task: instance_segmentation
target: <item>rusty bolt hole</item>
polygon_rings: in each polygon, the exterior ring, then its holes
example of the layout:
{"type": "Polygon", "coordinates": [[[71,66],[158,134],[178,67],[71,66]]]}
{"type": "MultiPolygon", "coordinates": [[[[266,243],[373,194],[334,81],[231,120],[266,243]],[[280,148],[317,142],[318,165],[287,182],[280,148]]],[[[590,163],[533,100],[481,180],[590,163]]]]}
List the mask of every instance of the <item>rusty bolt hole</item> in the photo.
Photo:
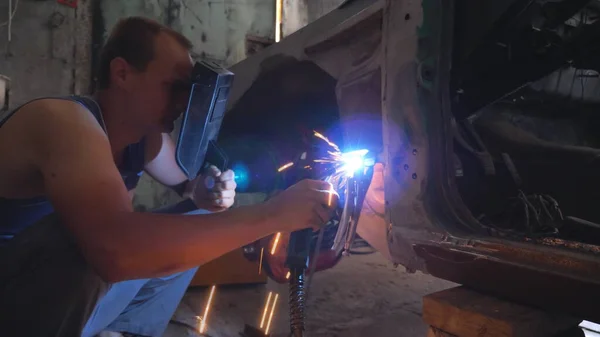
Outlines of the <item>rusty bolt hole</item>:
{"type": "Polygon", "coordinates": [[[410,15],[411,14],[407,13],[404,18],[406,21],[410,20],[410,15]]]}
{"type": "Polygon", "coordinates": [[[417,179],[417,174],[415,173],[412,174],[412,179],[417,179]]]}

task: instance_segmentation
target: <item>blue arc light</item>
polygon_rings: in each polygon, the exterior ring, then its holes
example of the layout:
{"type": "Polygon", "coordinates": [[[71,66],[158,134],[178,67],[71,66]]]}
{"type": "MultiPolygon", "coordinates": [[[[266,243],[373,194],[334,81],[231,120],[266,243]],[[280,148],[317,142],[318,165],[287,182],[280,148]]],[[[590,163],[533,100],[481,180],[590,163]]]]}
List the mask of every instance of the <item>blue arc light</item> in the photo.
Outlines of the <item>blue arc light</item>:
{"type": "Polygon", "coordinates": [[[368,152],[365,148],[361,150],[346,152],[341,154],[342,160],[344,163],[341,169],[347,177],[353,177],[355,173],[364,168],[365,166],[365,157],[368,152]]]}

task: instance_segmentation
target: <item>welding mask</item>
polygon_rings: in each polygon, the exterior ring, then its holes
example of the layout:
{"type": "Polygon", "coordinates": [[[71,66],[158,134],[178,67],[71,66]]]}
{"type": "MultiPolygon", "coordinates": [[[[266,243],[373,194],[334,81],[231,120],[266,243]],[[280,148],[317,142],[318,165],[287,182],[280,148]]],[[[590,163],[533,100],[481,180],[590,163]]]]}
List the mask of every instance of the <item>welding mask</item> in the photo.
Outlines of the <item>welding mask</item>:
{"type": "Polygon", "coordinates": [[[233,82],[234,74],[212,62],[204,61],[197,61],[194,66],[191,78],[191,87],[186,109],[183,114],[179,135],[177,140],[175,157],[178,165],[191,181],[210,165],[214,165],[221,170],[225,170],[227,166],[227,156],[216,144],[224,115],[231,86],[233,82]]]}

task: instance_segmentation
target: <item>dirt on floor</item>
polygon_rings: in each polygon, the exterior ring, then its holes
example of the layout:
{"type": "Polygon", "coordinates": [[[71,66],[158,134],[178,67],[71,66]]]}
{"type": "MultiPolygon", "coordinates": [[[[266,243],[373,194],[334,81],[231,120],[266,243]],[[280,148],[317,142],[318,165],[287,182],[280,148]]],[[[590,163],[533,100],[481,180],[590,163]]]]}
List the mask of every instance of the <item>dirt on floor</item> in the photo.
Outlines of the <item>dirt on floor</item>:
{"type": "MultiPolygon", "coordinates": [[[[381,337],[406,337],[425,336],[427,329],[421,318],[422,297],[427,294],[455,286],[455,284],[420,273],[410,274],[402,267],[396,267],[376,253],[369,255],[354,255],[343,259],[335,268],[315,274],[309,292],[309,298],[306,310],[306,337],[333,337],[337,336],[352,337],[366,336],[381,337]]],[[[239,337],[245,323],[259,326],[268,291],[279,294],[275,313],[271,326],[271,336],[282,337],[289,335],[288,300],[288,285],[271,283],[264,285],[229,287],[218,287],[215,293],[212,306],[207,319],[207,335],[214,337],[239,337]]],[[[196,316],[203,316],[208,293],[207,289],[190,289],[186,295],[173,320],[193,325],[197,324],[196,316]]],[[[164,337],[173,337],[192,336],[189,329],[181,325],[171,324],[164,337]]]]}

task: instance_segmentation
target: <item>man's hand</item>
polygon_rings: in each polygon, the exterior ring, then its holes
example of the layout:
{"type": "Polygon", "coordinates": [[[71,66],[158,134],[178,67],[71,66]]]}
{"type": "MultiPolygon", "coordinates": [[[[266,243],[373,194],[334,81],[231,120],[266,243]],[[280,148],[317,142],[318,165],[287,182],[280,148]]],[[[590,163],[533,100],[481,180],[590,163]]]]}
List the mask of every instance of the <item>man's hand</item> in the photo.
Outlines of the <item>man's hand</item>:
{"type": "Polygon", "coordinates": [[[278,228],[282,231],[287,231],[291,232],[307,228],[319,229],[328,222],[337,206],[339,197],[330,183],[317,180],[303,180],[299,182],[273,197],[264,204],[268,221],[272,223],[274,228],[278,228]]]}
{"type": "Polygon", "coordinates": [[[195,203],[197,207],[215,212],[224,210],[229,208],[234,204],[236,184],[233,171],[229,170],[222,172],[214,166],[210,166],[206,173],[197,177],[195,180],[189,183],[191,190],[189,196],[195,203]]]}

